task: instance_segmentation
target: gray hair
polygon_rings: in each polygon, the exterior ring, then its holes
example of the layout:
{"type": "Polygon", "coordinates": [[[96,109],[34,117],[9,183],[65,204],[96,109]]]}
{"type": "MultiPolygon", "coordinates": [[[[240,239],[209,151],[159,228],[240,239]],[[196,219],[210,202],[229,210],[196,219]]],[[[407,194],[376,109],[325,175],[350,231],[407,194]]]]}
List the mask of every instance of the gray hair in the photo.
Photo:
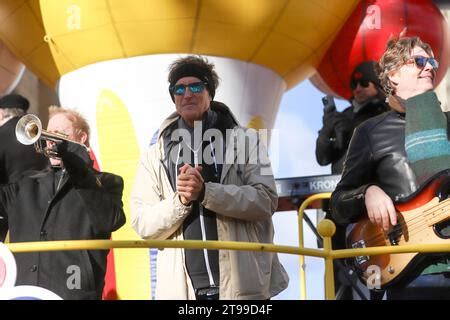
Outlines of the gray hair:
{"type": "Polygon", "coordinates": [[[21,108],[3,108],[3,114],[5,118],[11,118],[19,116],[22,116],[27,113],[21,108]]]}

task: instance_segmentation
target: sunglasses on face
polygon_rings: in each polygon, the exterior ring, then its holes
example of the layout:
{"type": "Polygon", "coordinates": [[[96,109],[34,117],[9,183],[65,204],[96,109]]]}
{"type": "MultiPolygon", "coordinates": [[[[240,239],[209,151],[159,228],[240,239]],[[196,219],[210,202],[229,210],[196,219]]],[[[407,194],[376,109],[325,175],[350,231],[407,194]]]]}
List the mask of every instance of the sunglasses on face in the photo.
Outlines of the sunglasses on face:
{"type": "Polygon", "coordinates": [[[367,80],[353,80],[350,85],[351,89],[354,90],[355,90],[358,84],[363,87],[366,88],[369,86],[369,81],[367,80]]]}
{"type": "Polygon", "coordinates": [[[435,71],[439,68],[439,62],[434,58],[430,57],[426,57],[418,55],[416,56],[412,56],[411,58],[414,62],[418,68],[423,69],[426,65],[427,63],[431,63],[430,64],[435,71]]]}
{"type": "Polygon", "coordinates": [[[175,85],[170,88],[170,90],[174,95],[183,96],[185,93],[187,88],[189,88],[190,92],[194,94],[201,93],[205,88],[205,83],[203,82],[197,82],[186,85],[182,84],[175,85]]]}

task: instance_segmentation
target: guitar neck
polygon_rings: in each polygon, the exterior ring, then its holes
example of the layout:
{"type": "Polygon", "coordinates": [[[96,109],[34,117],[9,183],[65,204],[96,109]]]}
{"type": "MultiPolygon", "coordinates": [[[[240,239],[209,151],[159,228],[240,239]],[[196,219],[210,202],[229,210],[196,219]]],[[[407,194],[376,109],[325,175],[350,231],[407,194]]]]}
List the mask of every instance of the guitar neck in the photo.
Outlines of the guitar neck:
{"type": "Polygon", "coordinates": [[[432,206],[423,210],[423,215],[427,222],[428,226],[432,226],[438,223],[448,219],[450,218],[450,198],[449,198],[442,201],[432,205],[432,206]]]}

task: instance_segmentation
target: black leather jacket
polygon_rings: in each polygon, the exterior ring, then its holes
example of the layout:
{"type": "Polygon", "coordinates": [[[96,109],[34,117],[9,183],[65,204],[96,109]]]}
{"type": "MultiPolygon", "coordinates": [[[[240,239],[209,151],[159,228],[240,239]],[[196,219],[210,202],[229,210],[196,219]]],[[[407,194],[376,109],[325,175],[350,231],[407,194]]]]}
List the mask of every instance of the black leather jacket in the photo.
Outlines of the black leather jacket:
{"type": "MultiPolygon", "coordinates": [[[[364,197],[366,189],[371,185],[377,185],[389,195],[393,200],[410,195],[419,187],[416,182],[415,176],[407,160],[404,143],[405,137],[405,115],[391,111],[368,120],[356,129],[349,146],[347,157],[341,179],[331,197],[332,218],[337,223],[344,226],[355,221],[359,216],[367,214],[364,197]]],[[[446,112],[447,118],[450,122],[449,112],[446,112]]]]}

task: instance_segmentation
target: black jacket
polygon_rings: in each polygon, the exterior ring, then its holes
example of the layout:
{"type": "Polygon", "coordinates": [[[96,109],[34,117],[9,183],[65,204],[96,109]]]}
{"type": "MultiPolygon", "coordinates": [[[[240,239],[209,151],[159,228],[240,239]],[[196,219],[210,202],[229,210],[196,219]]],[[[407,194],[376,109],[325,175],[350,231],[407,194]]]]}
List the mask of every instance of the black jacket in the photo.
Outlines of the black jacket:
{"type": "Polygon", "coordinates": [[[15,117],[6,122],[3,126],[0,127],[0,184],[5,184],[16,181],[20,178],[22,174],[28,170],[40,170],[46,168],[49,164],[48,158],[36,152],[33,145],[24,145],[17,141],[15,133],[15,128],[20,117],[15,117]]]}
{"type": "MultiPolygon", "coordinates": [[[[17,141],[15,133],[15,128],[20,117],[14,117],[0,127],[0,185],[17,181],[25,173],[30,170],[40,170],[49,166],[49,162],[47,158],[41,154],[37,153],[33,145],[24,145],[17,141]]],[[[5,219],[0,219],[0,241],[3,241],[8,230],[7,223],[5,219]]]]}
{"type": "MultiPolygon", "coordinates": [[[[353,222],[362,215],[367,215],[364,196],[366,189],[371,185],[377,185],[387,193],[394,201],[407,196],[414,192],[418,187],[414,174],[406,158],[405,145],[405,115],[394,111],[391,111],[368,120],[356,129],[349,147],[345,164],[341,179],[332,195],[331,200],[332,217],[335,222],[341,225],[346,225],[353,222]]],[[[445,113],[450,123],[449,113],[445,113]]]]}
{"type": "MultiPolygon", "coordinates": [[[[22,178],[18,182],[0,187],[0,216],[8,216],[11,242],[27,242],[31,241],[109,239],[112,231],[116,230],[125,223],[125,218],[122,201],[123,179],[116,175],[91,171],[82,181],[78,181],[72,177],[67,175],[62,179],[59,190],[55,193],[55,187],[59,181],[55,174],[54,169],[47,169],[22,178]]],[[[104,250],[92,251],[84,250],[80,251],[65,251],[26,253],[15,254],[18,270],[16,285],[34,285],[46,288],[56,293],[64,299],[100,299],[104,284],[104,277],[106,269],[106,259],[108,251],[104,250]],[[77,280],[76,273],[80,276],[77,280]]]]}
{"type": "Polygon", "coordinates": [[[316,160],[321,165],[327,165],[331,163],[331,170],[333,174],[341,174],[347,150],[354,129],[365,121],[371,118],[389,110],[388,106],[384,101],[384,97],[376,97],[365,104],[358,112],[354,112],[355,108],[353,105],[340,112],[335,112],[332,116],[334,115],[335,127],[330,135],[330,131],[325,128],[326,125],[334,125],[324,123],[324,127],[320,131],[316,143],[316,160]],[[344,141],[339,141],[339,136],[344,141]]]}

